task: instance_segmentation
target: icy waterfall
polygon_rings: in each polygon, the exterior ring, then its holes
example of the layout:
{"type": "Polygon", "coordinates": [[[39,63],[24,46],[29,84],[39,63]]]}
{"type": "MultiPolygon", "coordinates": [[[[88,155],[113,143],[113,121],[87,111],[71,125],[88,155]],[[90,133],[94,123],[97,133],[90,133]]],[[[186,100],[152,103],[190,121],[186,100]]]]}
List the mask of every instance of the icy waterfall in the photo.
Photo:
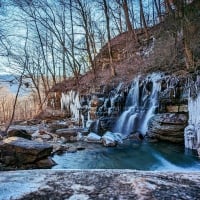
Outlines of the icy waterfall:
{"type": "Polygon", "coordinates": [[[154,115],[155,111],[158,106],[158,100],[157,102],[158,94],[159,90],[160,92],[160,86],[161,74],[157,74],[153,74],[148,76],[144,79],[141,79],[139,75],[135,80],[134,80],[126,100],[126,103],[125,110],[118,119],[113,131],[115,132],[119,132],[126,136],[134,132],[138,132],[144,135],[146,134],[147,130],[147,125],[150,118],[154,115]]]}

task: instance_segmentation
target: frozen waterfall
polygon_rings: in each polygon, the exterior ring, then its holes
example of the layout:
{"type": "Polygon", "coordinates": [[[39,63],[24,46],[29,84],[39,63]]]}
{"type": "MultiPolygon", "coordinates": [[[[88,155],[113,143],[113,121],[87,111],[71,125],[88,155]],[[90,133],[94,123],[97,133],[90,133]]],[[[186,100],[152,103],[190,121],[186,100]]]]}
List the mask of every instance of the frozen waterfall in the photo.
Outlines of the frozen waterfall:
{"type": "Polygon", "coordinates": [[[79,98],[79,94],[77,92],[70,90],[72,91],[70,91],[66,93],[62,93],[61,98],[61,110],[65,110],[71,113],[72,114],[72,118],[76,119],[74,120],[79,120],[81,116],[80,115],[80,109],[81,107],[79,98]]]}
{"type": "Polygon", "coordinates": [[[196,98],[192,97],[189,97],[188,101],[188,105],[189,117],[188,125],[185,129],[184,134],[185,147],[189,149],[197,149],[200,145],[200,93],[199,93],[196,98]]]}
{"type": "Polygon", "coordinates": [[[133,132],[139,132],[144,135],[146,134],[147,130],[147,125],[150,118],[154,115],[155,111],[158,106],[158,100],[157,102],[158,94],[159,90],[160,92],[160,86],[161,74],[157,74],[153,74],[148,76],[144,79],[143,79],[139,76],[134,80],[126,100],[126,103],[125,110],[118,119],[113,131],[115,132],[119,132],[126,136],[132,133],[133,132]]]}

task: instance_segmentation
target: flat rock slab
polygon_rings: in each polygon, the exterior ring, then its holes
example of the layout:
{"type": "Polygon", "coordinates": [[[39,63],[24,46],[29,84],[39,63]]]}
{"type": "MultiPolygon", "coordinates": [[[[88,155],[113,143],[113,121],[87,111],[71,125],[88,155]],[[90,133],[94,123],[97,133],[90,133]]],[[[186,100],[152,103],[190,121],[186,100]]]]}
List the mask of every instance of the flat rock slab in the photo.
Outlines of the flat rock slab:
{"type": "Polygon", "coordinates": [[[71,128],[69,129],[60,129],[56,130],[55,134],[56,134],[63,137],[71,137],[69,136],[76,137],[77,136],[77,132],[83,129],[75,129],[71,128]]]}
{"type": "Polygon", "coordinates": [[[17,162],[26,163],[30,163],[36,161],[34,160],[39,160],[46,157],[50,156],[53,149],[53,148],[50,144],[33,141],[18,137],[10,137],[0,142],[0,154],[3,161],[4,162],[7,164],[14,164],[17,162]]]}
{"type": "Polygon", "coordinates": [[[100,200],[114,199],[125,200],[130,199],[130,200],[168,199],[196,200],[200,198],[200,172],[189,172],[185,173],[181,172],[150,172],[127,170],[29,170],[25,171],[14,171],[0,172],[0,200],[18,199],[23,200],[39,199],[46,200],[53,199],[65,200],[63,199],[76,200],[87,200],[91,199],[100,200]]]}

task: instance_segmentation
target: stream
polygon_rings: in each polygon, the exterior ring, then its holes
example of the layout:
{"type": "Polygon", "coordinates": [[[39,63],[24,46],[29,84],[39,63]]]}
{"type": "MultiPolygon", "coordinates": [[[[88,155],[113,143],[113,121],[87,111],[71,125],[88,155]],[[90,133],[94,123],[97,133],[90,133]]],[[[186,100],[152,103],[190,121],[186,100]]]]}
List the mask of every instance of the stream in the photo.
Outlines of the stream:
{"type": "Polygon", "coordinates": [[[185,151],[183,145],[175,145],[161,142],[157,143],[139,142],[129,140],[124,143],[113,148],[109,148],[103,147],[98,144],[88,144],[88,147],[84,150],[73,153],[65,153],[61,155],[54,155],[53,160],[58,164],[51,169],[128,169],[143,170],[150,171],[148,170],[181,171],[195,171],[200,170],[200,161],[198,157],[194,152],[190,151],[185,151]]]}

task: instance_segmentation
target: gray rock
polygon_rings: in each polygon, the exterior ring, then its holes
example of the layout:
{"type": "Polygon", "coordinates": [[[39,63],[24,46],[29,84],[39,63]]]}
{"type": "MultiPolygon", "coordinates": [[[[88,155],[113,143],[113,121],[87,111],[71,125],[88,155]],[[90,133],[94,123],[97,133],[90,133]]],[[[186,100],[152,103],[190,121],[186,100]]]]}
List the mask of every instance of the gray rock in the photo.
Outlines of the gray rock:
{"type": "Polygon", "coordinates": [[[56,130],[56,134],[60,136],[65,137],[71,136],[76,137],[77,135],[77,129],[71,128],[67,129],[69,128],[65,129],[60,129],[56,130]]]}
{"type": "Polygon", "coordinates": [[[60,137],[64,137],[66,140],[66,142],[73,142],[77,141],[77,136],[79,131],[80,132],[84,129],[80,128],[70,128],[66,129],[60,129],[56,130],[55,134],[59,136],[60,137]]]}
{"type": "Polygon", "coordinates": [[[64,123],[59,122],[56,122],[49,124],[49,128],[51,132],[54,132],[59,129],[64,129],[65,127],[65,129],[69,127],[67,126],[69,126],[67,122],[62,122],[64,123]]]}
{"type": "Polygon", "coordinates": [[[32,137],[31,136],[28,132],[27,134],[27,131],[22,129],[11,129],[13,130],[9,130],[7,134],[9,138],[10,137],[16,137],[14,136],[19,137],[26,139],[31,140],[32,137]]]}
{"type": "Polygon", "coordinates": [[[102,136],[102,141],[104,146],[109,147],[113,147],[117,145],[118,143],[122,143],[122,135],[119,133],[115,133],[108,131],[102,136]]]}
{"type": "Polygon", "coordinates": [[[87,143],[88,142],[95,143],[102,143],[101,136],[97,135],[96,133],[90,132],[86,138],[87,143]]]}
{"type": "Polygon", "coordinates": [[[38,168],[40,169],[45,168],[50,168],[55,165],[56,165],[55,161],[53,161],[51,157],[47,157],[47,158],[37,161],[35,164],[37,167],[38,168]]]}
{"type": "Polygon", "coordinates": [[[22,200],[43,199],[62,199],[60,200],[69,199],[91,199],[100,200],[113,199],[134,200],[141,199],[146,200],[153,199],[158,200],[169,199],[196,200],[200,199],[200,172],[190,172],[186,173],[180,172],[149,172],[129,170],[29,170],[25,171],[19,171],[1,172],[0,180],[1,188],[0,199],[7,200],[14,199],[22,200]]]}
{"type": "Polygon", "coordinates": [[[187,116],[186,114],[172,113],[165,113],[161,114],[158,114],[151,118],[149,122],[148,131],[147,137],[158,139],[160,140],[173,142],[178,143],[183,143],[184,141],[184,128],[186,127],[187,123],[187,116]]]}
{"type": "Polygon", "coordinates": [[[51,155],[53,148],[51,145],[44,143],[40,143],[35,141],[31,141],[23,138],[17,137],[10,137],[8,138],[3,140],[0,144],[0,155],[2,159],[1,161],[7,165],[15,165],[20,167],[21,166],[25,164],[32,163],[43,159],[51,155]]]}

